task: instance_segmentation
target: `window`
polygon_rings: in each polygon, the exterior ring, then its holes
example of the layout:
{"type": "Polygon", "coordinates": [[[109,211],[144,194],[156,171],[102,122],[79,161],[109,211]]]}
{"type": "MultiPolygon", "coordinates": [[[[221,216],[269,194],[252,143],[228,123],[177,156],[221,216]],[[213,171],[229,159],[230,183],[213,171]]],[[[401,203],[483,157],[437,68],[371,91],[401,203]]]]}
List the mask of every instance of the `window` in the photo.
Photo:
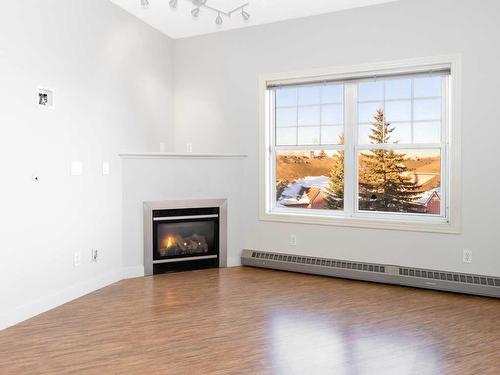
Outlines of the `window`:
{"type": "Polygon", "coordinates": [[[458,187],[457,116],[453,114],[455,79],[453,62],[405,66],[401,62],[395,69],[382,68],[368,71],[363,69],[332,73],[263,78],[265,108],[263,150],[265,154],[262,218],[273,220],[453,232],[457,230],[458,211],[455,207],[458,187]]]}

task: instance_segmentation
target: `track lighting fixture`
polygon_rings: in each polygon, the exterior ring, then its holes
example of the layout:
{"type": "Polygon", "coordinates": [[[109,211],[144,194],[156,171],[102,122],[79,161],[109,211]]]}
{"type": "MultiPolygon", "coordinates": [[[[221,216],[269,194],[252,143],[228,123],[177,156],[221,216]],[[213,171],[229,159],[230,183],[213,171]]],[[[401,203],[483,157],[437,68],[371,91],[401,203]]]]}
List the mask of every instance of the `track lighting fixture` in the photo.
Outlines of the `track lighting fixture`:
{"type": "Polygon", "coordinates": [[[191,10],[191,15],[194,17],[198,17],[198,16],[200,12],[200,8],[198,7],[199,8],[195,8],[191,10]]]}
{"type": "Polygon", "coordinates": [[[218,26],[222,25],[223,21],[223,20],[220,13],[217,16],[215,21],[216,25],[220,25],[218,26]]]}
{"type": "MultiPolygon", "coordinates": [[[[251,15],[244,9],[250,6],[248,2],[238,7],[228,11],[224,11],[218,8],[212,6],[208,4],[210,0],[184,0],[190,2],[194,7],[191,11],[191,15],[195,18],[199,16],[201,8],[208,9],[218,14],[215,20],[215,24],[219,26],[223,24],[223,16],[227,17],[231,17],[232,14],[241,11],[241,15],[244,21],[248,21],[251,15]]],[[[144,9],[150,8],[150,4],[149,0],[140,0],[141,7],[144,9]]],[[[179,0],[169,0],[169,5],[172,9],[177,8],[179,0]]]]}

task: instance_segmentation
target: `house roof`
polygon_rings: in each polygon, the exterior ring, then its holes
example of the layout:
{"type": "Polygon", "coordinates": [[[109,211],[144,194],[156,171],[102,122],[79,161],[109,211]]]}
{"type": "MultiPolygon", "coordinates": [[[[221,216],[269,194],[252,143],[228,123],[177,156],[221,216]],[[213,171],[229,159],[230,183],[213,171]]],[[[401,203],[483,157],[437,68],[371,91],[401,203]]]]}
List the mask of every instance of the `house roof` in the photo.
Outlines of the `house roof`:
{"type": "Polygon", "coordinates": [[[441,199],[440,194],[440,188],[437,188],[424,192],[420,199],[419,199],[418,203],[422,205],[427,205],[431,199],[435,196],[439,199],[441,199]]]}

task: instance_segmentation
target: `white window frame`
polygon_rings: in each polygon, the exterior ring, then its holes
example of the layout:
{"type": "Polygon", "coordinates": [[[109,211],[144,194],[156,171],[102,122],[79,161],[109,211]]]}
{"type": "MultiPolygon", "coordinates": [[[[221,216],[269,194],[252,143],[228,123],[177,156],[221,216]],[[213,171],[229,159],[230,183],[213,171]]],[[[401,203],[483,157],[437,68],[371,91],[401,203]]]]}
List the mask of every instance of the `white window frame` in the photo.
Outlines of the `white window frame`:
{"type": "MultiPolygon", "coordinates": [[[[259,76],[260,116],[260,165],[259,218],[265,221],[272,221],[368,228],[448,233],[460,233],[461,229],[461,91],[461,55],[448,55],[351,66],[346,66],[295,72],[267,74],[259,76]],[[445,193],[441,205],[441,215],[373,212],[360,211],[356,208],[349,205],[350,199],[343,200],[347,204],[343,211],[329,210],[283,208],[275,207],[275,166],[274,125],[271,119],[274,108],[273,97],[268,89],[268,85],[331,81],[338,81],[367,77],[410,74],[430,72],[449,68],[450,72],[443,96],[449,101],[443,114],[443,122],[441,136],[441,188],[445,193]]],[[[357,192],[357,150],[366,150],[366,145],[356,145],[357,118],[352,118],[354,111],[346,109],[344,118],[345,146],[303,146],[308,150],[332,150],[337,149],[356,150],[355,157],[349,152],[345,152],[345,192],[357,192]]],[[[392,144],[388,145],[369,145],[369,148],[412,148],[392,144]]],[[[434,144],[415,144],[414,149],[437,148],[434,144]]],[[[345,85],[345,98],[356,94],[350,85],[345,85]]],[[[357,102],[357,97],[351,97],[345,104],[357,102]]]]}

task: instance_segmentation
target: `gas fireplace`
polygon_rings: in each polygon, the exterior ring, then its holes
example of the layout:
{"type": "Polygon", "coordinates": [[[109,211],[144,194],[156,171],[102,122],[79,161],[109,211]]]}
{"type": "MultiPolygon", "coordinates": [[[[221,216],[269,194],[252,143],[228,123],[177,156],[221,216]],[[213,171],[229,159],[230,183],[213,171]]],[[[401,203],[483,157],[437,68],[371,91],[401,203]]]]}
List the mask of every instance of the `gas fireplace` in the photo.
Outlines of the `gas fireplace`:
{"type": "MultiPolygon", "coordinates": [[[[221,263],[220,254],[221,240],[220,236],[221,214],[221,206],[208,207],[164,208],[153,209],[145,203],[145,274],[156,274],[168,272],[190,270],[206,268],[219,267],[221,263]]],[[[225,239],[223,243],[225,249],[225,239]]]]}

